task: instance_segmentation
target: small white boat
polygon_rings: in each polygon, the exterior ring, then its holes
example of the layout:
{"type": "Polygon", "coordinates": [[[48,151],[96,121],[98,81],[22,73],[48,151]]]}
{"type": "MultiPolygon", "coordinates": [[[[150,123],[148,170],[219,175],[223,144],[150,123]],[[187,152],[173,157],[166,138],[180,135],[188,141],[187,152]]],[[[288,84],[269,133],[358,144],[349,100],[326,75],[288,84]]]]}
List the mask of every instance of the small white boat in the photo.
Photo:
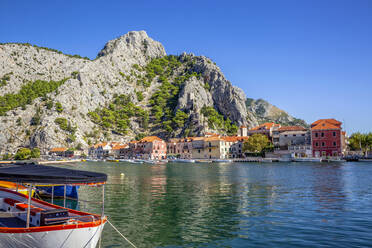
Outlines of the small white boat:
{"type": "Polygon", "coordinates": [[[128,162],[132,163],[139,164],[145,163],[143,161],[134,159],[135,160],[131,160],[128,162]]]}
{"type": "Polygon", "coordinates": [[[295,162],[322,162],[322,158],[314,158],[316,157],[311,158],[307,158],[303,157],[305,158],[293,158],[292,161],[295,162]]]}
{"type": "Polygon", "coordinates": [[[334,163],[332,162],[337,163],[341,163],[346,162],[346,160],[340,159],[323,159],[322,162],[327,162],[334,163]]]}
{"type": "Polygon", "coordinates": [[[87,162],[98,162],[98,160],[96,159],[86,159],[87,162]]]}
{"type": "Polygon", "coordinates": [[[273,161],[273,159],[269,158],[263,158],[261,161],[261,162],[266,163],[272,163],[273,161]]]}
{"type": "MultiPolygon", "coordinates": [[[[34,185],[43,185],[53,183],[61,185],[71,184],[88,185],[104,185],[107,179],[105,174],[51,167],[33,164],[22,164],[24,165],[10,164],[12,165],[0,167],[0,179],[28,185],[29,191],[29,196],[4,188],[0,188],[0,248],[14,247],[21,248],[28,248],[33,247],[37,248],[64,247],[79,248],[84,247],[95,248],[101,236],[102,231],[107,220],[103,213],[103,205],[101,215],[87,213],[51,204],[31,197],[31,193],[34,185]]],[[[101,198],[104,199],[104,193],[101,198]]]]}
{"type": "Polygon", "coordinates": [[[229,159],[216,159],[211,161],[214,161],[212,162],[221,163],[232,163],[233,161],[229,159]]]}
{"type": "Polygon", "coordinates": [[[292,158],[288,157],[281,157],[277,160],[280,162],[291,162],[292,160],[292,158]]]}
{"type": "Polygon", "coordinates": [[[195,160],[191,159],[175,159],[170,161],[172,162],[187,163],[195,163],[195,160]]]}

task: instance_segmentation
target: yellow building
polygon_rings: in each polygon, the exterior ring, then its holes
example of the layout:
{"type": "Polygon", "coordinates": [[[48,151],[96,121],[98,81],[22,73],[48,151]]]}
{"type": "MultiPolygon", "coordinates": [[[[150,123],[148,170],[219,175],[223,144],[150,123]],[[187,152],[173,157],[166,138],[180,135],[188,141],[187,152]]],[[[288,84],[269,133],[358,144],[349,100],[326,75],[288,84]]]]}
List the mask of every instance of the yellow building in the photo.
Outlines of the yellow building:
{"type": "Polygon", "coordinates": [[[212,136],[214,137],[198,137],[193,139],[192,144],[192,158],[195,159],[223,159],[227,158],[228,150],[226,152],[225,146],[225,142],[223,138],[212,136]]]}

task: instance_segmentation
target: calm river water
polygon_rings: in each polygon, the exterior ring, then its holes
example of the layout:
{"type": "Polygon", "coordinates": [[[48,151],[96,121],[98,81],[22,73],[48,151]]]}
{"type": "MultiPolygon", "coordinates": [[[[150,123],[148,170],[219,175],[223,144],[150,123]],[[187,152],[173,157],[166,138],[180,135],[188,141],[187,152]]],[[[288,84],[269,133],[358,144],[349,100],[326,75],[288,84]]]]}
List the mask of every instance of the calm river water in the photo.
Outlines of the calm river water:
{"type": "MultiPolygon", "coordinates": [[[[343,163],[339,164],[293,163],[288,164],[282,163],[263,164],[245,163],[223,164],[190,164],[174,163],[154,166],[141,164],[89,162],[73,166],[79,169],[103,172],[108,174],[108,182],[106,186],[105,212],[113,224],[130,240],[138,247],[360,247],[372,247],[372,163],[343,163]]],[[[107,224],[104,230],[102,247],[130,247],[127,243],[107,224]]],[[[101,191],[93,187],[81,187],[79,197],[83,200],[100,201],[101,191]]],[[[100,204],[79,202],[80,210],[100,213],[100,204]]]]}

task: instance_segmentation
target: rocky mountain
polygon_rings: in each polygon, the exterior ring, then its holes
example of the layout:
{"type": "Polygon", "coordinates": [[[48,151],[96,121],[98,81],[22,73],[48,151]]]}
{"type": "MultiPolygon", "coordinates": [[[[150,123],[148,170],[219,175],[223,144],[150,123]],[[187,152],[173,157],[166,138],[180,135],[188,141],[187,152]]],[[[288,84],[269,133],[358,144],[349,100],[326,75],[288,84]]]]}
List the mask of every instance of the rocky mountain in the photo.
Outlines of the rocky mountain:
{"type": "Polygon", "coordinates": [[[308,126],[306,122],[300,119],[294,117],[290,115],[285,111],[277,107],[262,99],[258,99],[256,100],[251,98],[247,98],[246,103],[247,111],[249,112],[252,119],[257,121],[259,125],[266,122],[273,122],[278,123],[285,126],[291,125],[308,126]]]}
{"type": "Polygon", "coordinates": [[[56,50],[27,44],[9,43],[0,45],[0,153],[13,152],[22,147],[38,147],[44,152],[53,147],[86,147],[102,140],[112,140],[124,142],[147,135],[157,135],[164,138],[176,136],[201,135],[208,131],[217,131],[221,133],[234,134],[240,125],[254,126],[261,120],[259,115],[247,109],[245,93],[232,85],[224,76],[219,67],[208,58],[185,53],[179,56],[167,55],[163,46],[158,42],[148,37],[145,31],[133,31],[108,42],[98,54],[97,59],[91,60],[75,55],[66,55],[56,50]]]}

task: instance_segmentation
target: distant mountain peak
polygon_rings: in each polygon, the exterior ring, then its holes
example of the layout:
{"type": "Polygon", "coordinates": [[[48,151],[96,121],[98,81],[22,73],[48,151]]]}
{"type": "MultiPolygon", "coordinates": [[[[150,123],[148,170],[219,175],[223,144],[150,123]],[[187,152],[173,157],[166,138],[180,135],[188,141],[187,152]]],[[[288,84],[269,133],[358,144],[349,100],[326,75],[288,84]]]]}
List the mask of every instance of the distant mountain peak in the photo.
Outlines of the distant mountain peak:
{"type": "Polygon", "coordinates": [[[273,122],[278,123],[282,125],[291,125],[308,126],[308,124],[303,120],[294,117],[290,115],[285,111],[271,104],[265,100],[260,98],[256,100],[252,98],[247,98],[246,102],[247,110],[257,120],[258,124],[261,124],[267,122],[273,122]]]}
{"type": "Polygon", "coordinates": [[[140,30],[142,31],[131,31],[126,34],[114,39],[107,42],[102,50],[98,53],[97,57],[105,56],[110,54],[116,56],[120,55],[129,54],[139,51],[150,57],[158,57],[165,56],[166,54],[165,50],[161,43],[153,40],[147,35],[146,31],[140,30]]]}

